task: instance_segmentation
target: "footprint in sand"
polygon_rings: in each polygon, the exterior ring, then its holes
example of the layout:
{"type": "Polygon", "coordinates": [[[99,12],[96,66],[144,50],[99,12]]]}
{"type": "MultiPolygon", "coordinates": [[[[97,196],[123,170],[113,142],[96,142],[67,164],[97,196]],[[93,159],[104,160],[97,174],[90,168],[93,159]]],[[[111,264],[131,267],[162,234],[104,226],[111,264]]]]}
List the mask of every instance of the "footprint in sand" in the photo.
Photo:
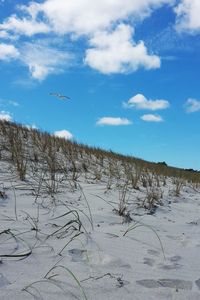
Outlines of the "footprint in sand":
{"type": "Polygon", "coordinates": [[[150,249],[149,250],[148,248],[147,253],[154,256],[158,256],[160,253],[158,250],[150,249]]]}
{"type": "MultiPolygon", "coordinates": [[[[163,258],[161,263],[157,263],[158,268],[166,270],[169,270],[178,269],[182,267],[178,262],[181,260],[181,256],[177,255],[170,257],[166,259],[163,263],[163,258]]],[[[160,256],[161,253],[159,251],[155,250],[153,250],[149,249],[148,251],[147,249],[147,253],[151,255],[156,257],[156,259],[151,258],[147,257],[144,257],[144,259],[143,263],[147,265],[152,267],[156,265],[156,261],[160,256]]]]}
{"type": "Polygon", "coordinates": [[[177,255],[174,256],[170,257],[169,257],[166,263],[162,264],[159,264],[159,266],[161,269],[168,270],[179,269],[183,266],[178,263],[181,259],[181,256],[177,255]]]}
{"type": "Polygon", "coordinates": [[[179,264],[175,263],[173,264],[160,264],[159,267],[160,269],[167,270],[175,270],[176,268],[176,270],[181,268],[182,266],[179,264]]]}
{"type": "Polygon", "coordinates": [[[68,252],[72,258],[72,261],[75,262],[79,262],[85,260],[85,258],[87,254],[87,250],[84,250],[75,248],[73,249],[68,250],[68,252]]]}
{"type": "Polygon", "coordinates": [[[151,258],[145,257],[144,258],[143,263],[147,265],[152,267],[153,265],[154,267],[155,261],[155,260],[151,258]]]}
{"type": "MultiPolygon", "coordinates": [[[[190,281],[188,281],[177,279],[160,279],[156,280],[152,279],[142,279],[144,280],[140,280],[136,281],[136,283],[147,288],[169,288],[187,290],[191,290],[193,285],[194,284],[190,281]]],[[[200,285],[200,282],[199,283],[200,285]]]]}
{"type": "Polygon", "coordinates": [[[199,279],[195,281],[196,284],[199,290],[200,290],[200,279],[199,279]]]}
{"type": "Polygon", "coordinates": [[[111,267],[115,267],[119,268],[119,267],[127,269],[130,269],[131,267],[130,265],[118,258],[116,258],[101,251],[95,250],[84,250],[76,248],[74,248],[67,251],[72,258],[72,261],[75,262],[86,262],[90,264],[91,265],[108,265],[111,267]]]}
{"type": "Polygon", "coordinates": [[[177,262],[181,260],[183,258],[181,256],[177,255],[171,257],[168,259],[172,262],[177,262]]]}
{"type": "Polygon", "coordinates": [[[0,288],[6,286],[10,284],[10,283],[6,277],[4,277],[4,276],[1,272],[0,275],[0,288]]]}
{"type": "Polygon", "coordinates": [[[154,257],[155,257],[155,259],[151,257],[144,257],[143,259],[143,263],[146,265],[153,267],[155,264],[156,266],[156,259],[161,256],[159,255],[161,254],[160,251],[152,249],[148,249],[147,252],[150,255],[154,257]]]}

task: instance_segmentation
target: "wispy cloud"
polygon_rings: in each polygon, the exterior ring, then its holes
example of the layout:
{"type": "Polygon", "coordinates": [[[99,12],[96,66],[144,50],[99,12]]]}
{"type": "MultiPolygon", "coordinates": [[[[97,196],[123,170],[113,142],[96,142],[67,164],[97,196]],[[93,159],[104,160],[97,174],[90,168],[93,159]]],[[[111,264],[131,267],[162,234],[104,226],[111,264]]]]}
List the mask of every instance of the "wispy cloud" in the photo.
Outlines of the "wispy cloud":
{"type": "Polygon", "coordinates": [[[10,112],[4,111],[0,111],[0,120],[7,121],[12,121],[12,117],[10,112]]]}
{"type": "Polygon", "coordinates": [[[134,72],[142,67],[146,69],[152,69],[159,68],[161,63],[159,57],[154,55],[149,55],[147,49],[142,41],[137,44],[132,40],[133,30],[130,25],[120,24],[113,32],[109,33],[107,31],[97,32],[94,37],[90,39],[90,45],[93,47],[86,51],[85,63],[91,67],[105,74],[134,72]]]}
{"type": "Polygon", "coordinates": [[[145,41],[147,47],[158,53],[162,54],[161,59],[162,61],[167,60],[175,60],[179,59],[179,58],[178,52],[198,52],[199,54],[200,44],[199,39],[195,39],[188,35],[184,35],[179,33],[176,29],[174,25],[175,24],[169,24],[168,26],[164,28],[156,34],[154,35],[149,35],[149,36],[145,41]],[[170,55],[168,55],[171,53],[176,53],[176,56],[170,55]]]}
{"type": "Polygon", "coordinates": [[[185,106],[186,112],[190,113],[194,113],[195,112],[200,111],[200,101],[197,100],[192,98],[190,98],[186,101],[185,106]]]}
{"type": "Polygon", "coordinates": [[[12,32],[13,34],[30,36],[34,35],[38,33],[49,33],[50,31],[50,29],[48,25],[42,22],[39,22],[33,19],[23,18],[19,18],[15,15],[11,15],[4,23],[0,24],[0,30],[4,31],[5,32],[12,32]]]}
{"type": "Polygon", "coordinates": [[[97,121],[96,125],[100,125],[104,126],[102,125],[116,126],[127,125],[131,125],[132,123],[133,122],[125,118],[115,117],[103,117],[101,118],[97,121]]]}
{"type": "Polygon", "coordinates": [[[0,105],[4,107],[10,105],[8,106],[12,106],[16,107],[20,105],[17,101],[12,100],[8,99],[0,98],[0,105]]]}
{"type": "Polygon", "coordinates": [[[141,119],[144,121],[149,122],[163,122],[163,118],[159,115],[150,114],[146,114],[142,116],[141,115],[141,119]]]}
{"type": "Polygon", "coordinates": [[[68,139],[66,140],[71,139],[73,138],[73,137],[72,133],[67,130],[59,130],[61,131],[56,131],[55,130],[54,135],[58,137],[68,139]]]}
{"type": "Polygon", "coordinates": [[[47,45],[41,44],[37,42],[35,43],[26,43],[21,51],[20,59],[24,64],[28,66],[31,75],[34,79],[41,80],[45,79],[49,74],[55,74],[63,72],[65,68],[71,64],[72,55],[67,52],[57,49],[47,45]]]}
{"type": "Polygon", "coordinates": [[[19,106],[19,103],[17,101],[9,100],[9,104],[12,106],[17,107],[19,106]]]}
{"type": "Polygon", "coordinates": [[[19,51],[15,48],[16,47],[10,44],[1,43],[0,46],[0,60],[6,60],[8,61],[12,59],[17,59],[15,58],[19,57],[19,51]]]}
{"type": "Polygon", "coordinates": [[[168,101],[166,100],[161,99],[157,100],[148,100],[145,96],[141,94],[137,94],[128,100],[128,102],[124,103],[123,104],[125,108],[133,108],[141,110],[151,110],[153,111],[167,109],[170,105],[168,101]]]}
{"type": "Polygon", "coordinates": [[[18,78],[12,82],[13,86],[19,86],[26,89],[32,89],[36,87],[37,83],[37,82],[30,77],[20,77],[18,78]]]}
{"type": "Polygon", "coordinates": [[[10,36],[8,32],[4,30],[0,30],[0,38],[3,39],[9,39],[10,37],[10,36]]]}

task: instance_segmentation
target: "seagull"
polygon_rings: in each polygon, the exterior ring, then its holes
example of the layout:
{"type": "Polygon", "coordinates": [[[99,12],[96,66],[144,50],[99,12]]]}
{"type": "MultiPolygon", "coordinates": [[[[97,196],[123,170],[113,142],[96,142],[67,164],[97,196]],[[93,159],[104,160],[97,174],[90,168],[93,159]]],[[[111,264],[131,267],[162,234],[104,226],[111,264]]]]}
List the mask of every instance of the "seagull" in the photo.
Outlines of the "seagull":
{"type": "Polygon", "coordinates": [[[51,96],[54,96],[62,100],[71,99],[70,97],[57,93],[50,93],[51,96]]]}

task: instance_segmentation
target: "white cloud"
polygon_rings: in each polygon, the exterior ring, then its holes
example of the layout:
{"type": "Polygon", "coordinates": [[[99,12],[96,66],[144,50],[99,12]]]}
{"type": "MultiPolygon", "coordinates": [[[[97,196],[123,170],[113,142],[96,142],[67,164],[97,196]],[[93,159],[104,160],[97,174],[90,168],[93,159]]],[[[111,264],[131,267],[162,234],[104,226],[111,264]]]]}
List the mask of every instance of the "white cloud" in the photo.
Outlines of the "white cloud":
{"type": "Polygon", "coordinates": [[[6,111],[0,111],[0,120],[5,121],[12,121],[12,117],[10,113],[6,111]]]}
{"type": "Polygon", "coordinates": [[[0,38],[3,39],[8,39],[9,37],[9,36],[8,32],[4,30],[0,30],[0,38]]]}
{"type": "Polygon", "coordinates": [[[39,22],[35,20],[26,18],[19,18],[15,15],[11,15],[4,23],[0,24],[0,30],[14,33],[14,34],[21,35],[31,36],[36,34],[39,33],[46,33],[50,32],[50,29],[48,25],[42,22],[39,22]]]}
{"type": "Polygon", "coordinates": [[[148,100],[145,96],[141,94],[138,94],[133,97],[129,99],[127,103],[124,103],[124,107],[129,108],[143,109],[155,111],[156,110],[160,110],[167,109],[170,105],[168,101],[166,100],[148,100]]]}
{"type": "Polygon", "coordinates": [[[101,30],[107,29],[114,23],[124,20],[131,16],[133,21],[134,20],[142,19],[150,15],[153,9],[157,8],[164,4],[171,4],[175,0],[105,0],[97,1],[93,0],[78,0],[74,1],[52,0],[47,0],[42,3],[32,1],[29,5],[25,6],[26,5],[19,6],[22,13],[26,13],[20,19],[17,15],[13,15],[0,25],[1,29],[13,31],[20,34],[32,35],[38,33],[45,33],[51,30],[59,34],[64,34],[72,32],[78,35],[84,34],[89,35],[101,30]],[[41,14],[43,18],[41,21],[41,14]]]}
{"type": "Polygon", "coordinates": [[[200,31],[200,1],[198,0],[181,0],[181,1],[177,7],[176,6],[175,11],[177,15],[176,27],[178,31],[187,31],[193,33],[199,33],[200,31]]]}
{"type": "Polygon", "coordinates": [[[0,105],[5,106],[9,105],[12,106],[16,107],[20,105],[17,101],[15,101],[7,99],[0,98],[0,105]]]}
{"type": "Polygon", "coordinates": [[[192,113],[195,112],[200,111],[200,101],[199,101],[195,99],[189,98],[186,102],[185,106],[186,110],[188,113],[192,113]]]}
{"type": "Polygon", "coordinates": [[[85,63],[91,67],[105,74],[116,73],[121,73],[132,72],[137,71],[140,67],[144,67],[146,69],[152,69],[160,67],[160,60],[158,56],[148,54],[147,49],[141,40],[137,45],[132,39],[133,29],[129,25],[121,24],[116,28],[116,30],[110,33],[106,31],[96,33],[93,38],[90,39],[90,44],[93,48],[88,49],[86,52],[85,63]]]}
{"type": "Polygon", "coordinates": [[[14,46],[9,44],[1,43],[0,46],[0,60],[8,60],[17,58],[19,56],[19,52],[14,46]]]}
{"type": "Polygon", "coordinates": [[[160,68],[160,57],[150,54],[143,41],[135,42],[132,39],[133,30],[130,25],[116,25],[131,20],[133,24],[149,16],[153,10],[165,4],[172,4],[176,0],[100,0],[102,1],[88,0],[65,1],[61,0],[46,0],[41,2],[32,1],[26,5],[18,5],[15,14],[11,15],[0,23],[0,35],[4,38],[19,38],[10,45],[10,53],[3,56],[10,59],[18,57],[28,67],[33,78],[41,80],[45,78],[48,74],[57,73],[63,70],[63,65],[68,66],[69,60],[69,54],[49,47],[44,48],[40,45],[34,45],[32,40],[28,45],[20,44],[20,37],[24,35],[30,38],[37,34],[42,34],[49,37],[49,34],[55,34],[64,39],[75,37],[74,43],[78,37],[85,36],[89,42],[90,48],[86,50],[85,59],[85,63],[91,67],[105,74],[116,73],[133,72],[142,67],[146,69],[160,68]],[[18,50],[13,46],[16,41],[19,48],[18,50]]]}
{"type": "Polygon", "coordinates": [[[141,119],[144,121],[149,122],[162,122],[163,120],[163,118],[161,116],[152,114],[146,114],[142,116],[141,115],[141,119]]]}
{"type": "Polygon", "coordinates": [[[15,101],[11,100],[9,102],[10,105],[17,107],[19,106],[19,103],[15,101]]]}
{"type": "Polygon", "coordinates": [[[56,131],[55,130],[54,135],[61,138],[69,139],[72,139],[73,137],[72,133],[68,132],[70,131],[65,130],[59,130],[61,131],[56,131]]]}
{"type": "Polygon", "coordinates": [[[44,12],[49,21],[53,26],[55,31],[63,33],[69,32],[70,30],[79,35],[84,34],[90,34],[103,29],[110,27],[111,24],[117,21],[125,19],[130,16],[134,16],[137,20],[138,18],[142,19],[151,13],[151,8],[160,6],[165,3],[171,3],[171,0],[122,0],[100,0],[102,1],[86,0],[66,1],[60,0],[47,0],[41,7],[42,11],[44,12]]]}
{"type": "Polygon", "coordinates": [[[25,127],[29,130],[34,129],[38,129],[38,127],[34,124],[30,125],[25,125],[25,127]]]}
{"type": "Polygon", "coordinates": [[[34,79],[41,80],[45,79],[49,74],[56,74],[62,72],[69,64],[71,59],[71,55],[69,53],[37,43],[33,44],[31,43],[27,43],[21,51],[20,59],[24,64],[28,66],[31,75],[34,79]]]}
{"type": "Polygon", "coordinates": [[[115,117],[117,118],[111,117],[103,117],[99,119],[96,124],[99,125],[107,125],[114,126],[129,125],[133,123],[129,120],[125,118],[115,117]]]}

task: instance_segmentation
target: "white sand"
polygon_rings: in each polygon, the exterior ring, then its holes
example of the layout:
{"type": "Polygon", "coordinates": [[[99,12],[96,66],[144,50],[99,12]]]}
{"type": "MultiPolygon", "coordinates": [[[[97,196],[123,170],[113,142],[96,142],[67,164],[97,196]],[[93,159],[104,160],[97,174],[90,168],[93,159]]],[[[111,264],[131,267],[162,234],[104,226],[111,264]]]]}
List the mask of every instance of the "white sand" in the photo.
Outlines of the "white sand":
{"type": "MultiPolygon", "coordinates": [[[[80,189],[72,193],[68,188],[63,187],[61,192],[56,195],[54,200],[42,194],[37,198],[37,205],[29,182],[20,182],[10,173],[8,163],[0,162],[0,183],[4,183],[7,199],[0,199],[0,231],[8,231],[0,235],[0,253],[1,257],[0,272],[0,299],[52,299],[84,299],[84,295],[71,275],[64,267],[69,269],[80,281],[88,300],[112,300],[116,299],[133,300],[161,300],[168,299],[191,300],[200,299],[200,194],[189,187],[183,187],[180,197],[170,196],[168,191],[173,189],[169,179],[164,187],[163,206],[159,207],[153,215],[147,215],[145,209],[136,209],[137,197],[144,197],[144,191],[138,191],[134,190],[127,194],[128,209],[134,221],[129,224],[123,223],[123,218],[114,213],[110,204],[117,208],[119,201],[119,192],[113,188],[106,194],[106,183],[101,182],[85,183],[84,178],[79,178],[79,182],[89,203],[92,214],[94,230],[84,213],[89,217],[88,207],[80,189]],[[55,218],[69,211],[65,204],[72,209],[72,205],[79,212],[80,218],[87,233],[81,227],[82,234],[69,243],[59,256],[59,252],[78,231],[71,229],[61,234],[59,225],[64,225],[76,217],[72,214],[56,219],[55,218]],[[31,255],[20,260],[16,257],[3,257],[3,255],[14,255],[21,254],[31,251],[31,255]],[[139,226],[123,236],[128,227],[132,226],[137,221],[148,226],[139,226]],[[47,280],[43,277],[57,262],[58,267],[48,275],[58,275],[47,280]],[[165,258],[158,238],[151,228],[155,230],[162,242],[165,258]],[[14,190],[16,194],[16,216],[14,190]],[[27,287],[30,294],[22,290],[27,287]],[[106,202],[97,197],[105,198],[106,202]],[[34,226],[39,231],[33,230],[34,226]],[[83,210],[84,214],[79,211],[83,210]]],[[[72,223],[76,228],[78,228],[78,223],[72,223]]]]}

